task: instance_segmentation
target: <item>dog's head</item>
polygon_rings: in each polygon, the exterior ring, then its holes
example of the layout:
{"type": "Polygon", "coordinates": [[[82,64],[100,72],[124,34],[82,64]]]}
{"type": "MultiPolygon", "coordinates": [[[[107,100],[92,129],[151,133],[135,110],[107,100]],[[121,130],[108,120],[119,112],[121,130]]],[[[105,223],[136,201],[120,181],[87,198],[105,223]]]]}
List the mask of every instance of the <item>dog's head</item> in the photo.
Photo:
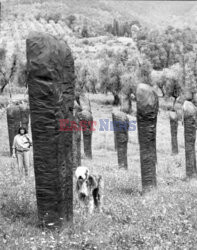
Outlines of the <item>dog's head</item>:
{"type": "Polygon", "coordinates": [[[89,174],[89,169],[86,167],[78,167],[76,170],[75,174],[77,178],[77,184],[76,188],[79,196],[79,199],[83,201],[87,200],[87,198],[91,195],[93,190],[96,186],[96,182],[94,178],[94,177],[89,174]]]}

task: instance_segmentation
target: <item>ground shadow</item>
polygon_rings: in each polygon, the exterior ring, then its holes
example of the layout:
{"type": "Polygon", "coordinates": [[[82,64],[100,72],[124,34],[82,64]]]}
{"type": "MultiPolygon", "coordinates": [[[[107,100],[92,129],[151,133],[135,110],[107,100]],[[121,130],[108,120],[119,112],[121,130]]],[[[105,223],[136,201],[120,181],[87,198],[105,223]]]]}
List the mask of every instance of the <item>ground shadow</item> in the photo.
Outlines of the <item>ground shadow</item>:
{"type": "Polygon", "coordinates": [[[127,195],[136,196],[141,196],[142,195],[142,191],[136,188],[122,187],[123,188],[119,188],[120,191],[123,195],[123,193],[127,195]]]}
{"type": "MultiPolygon", "coordinates": [[[[2,216],[5,218],[9,219],[11,223],[14,223],[18,221],[22,222],[26,226],[37,227],[38,224],[37,211],[33,209],[26,208],[22,206],[20,206],[16,203],[15,205],[13,201],[11,202],[13,203],[8,202],[4,201],[6,202],[2,202],[0,210],[2,216]]],[[[6,198],[5,196],[4,198],[6,198]]]]}

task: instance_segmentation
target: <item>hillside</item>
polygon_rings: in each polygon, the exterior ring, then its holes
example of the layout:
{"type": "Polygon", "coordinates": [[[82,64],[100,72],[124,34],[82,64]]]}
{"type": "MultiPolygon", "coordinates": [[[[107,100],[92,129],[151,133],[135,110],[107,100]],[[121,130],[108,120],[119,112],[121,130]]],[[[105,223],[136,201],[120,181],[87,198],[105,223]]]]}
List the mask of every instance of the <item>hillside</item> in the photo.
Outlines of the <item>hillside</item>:
{"type": "Polygon", "coordinates": [[[193,12],[193,16],[197,12],[192,9],[196,9],[197,4],[193,2],[189,2],[185,1],[182,2],[178,1],[137,1],[134,2],[130,1],[117,1],[114,5],[114,2],[109,1],[109,3],[105,3],[113,9],[119,11],[120,15],[125,17],[125,19],[133,17],[146,25],[150,27],[165,27],[171,25],[181,26],[185,24],[189,23],[189,17],[188,13],[193,12]],[[173,17],[177,19],[177,23],[174,23],[173,17]]]}
{"type": "Polygon", "coordinates": [[[52,0],[48,1],[40,0],[36,1],[30,0],[22,0],[18,1],[5,1],[3,4],[3,18],[8,18],[10,13],[22,13],[25,15],[33,15],[35,16],[39,13],[47,13],[53,12],[58,13],[65,17],[68,15],[75,14],[81,16],[82,22],[86,18],[94,22],[102,24],[109,23],[115,18],[121,21],[125,21],[139,20],[141,24],[154,28],[158,27],[162,28],[171,25],[178,27],[186,26],[188,25],[194,27],[197,23],[196,17],[197,9],[197,3],[188,1],[115,1],[106,1],[85,0],[81,1],[77,0],[71,1],[72,0],[59,1],[61,0],[54,1],[52,0]],[[31,3],[31,8],[27,7],[31,3]]]}
{"type": "Polygon", "coordinates": [[[186,26],[188,25],[193,27],[197,24],[197,20],[195,19],[197,11],[197,3],[188,1],[118,1],[106,1],[85,0],[81,1],[77,0],[72,1],[70,0],[61,1],[59,0],[55,1],[51,0],[50,1],[38,0],[22,0],[18,1],[7,1],[3,2],[3,19],[9,17],[11,13],[22,13],[25,15],[36,15],[39,13],[47,13],[51,12],[60,13],[64,17],[73,14],[80,15],[82,19],[85,18],[89,19],[93,22],[98,22],[101,24],[109,23],[115,18],[123,21],[134,20],[139,20],[144,25],[151,27],[164,27],[171,25],[178,27],[186,26]],[[31,3],[31,9],[26,7],[31,3]]]}

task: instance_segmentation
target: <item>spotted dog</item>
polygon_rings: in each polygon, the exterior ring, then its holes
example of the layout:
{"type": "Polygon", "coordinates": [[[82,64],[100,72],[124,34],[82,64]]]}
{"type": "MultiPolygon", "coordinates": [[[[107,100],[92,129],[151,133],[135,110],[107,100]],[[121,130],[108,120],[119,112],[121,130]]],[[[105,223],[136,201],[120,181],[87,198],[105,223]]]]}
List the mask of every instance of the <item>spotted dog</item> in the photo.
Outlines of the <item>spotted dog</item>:
{"type": "Polygon", "coordinates": [[[79,202],[80,200],[81,205],[85,205],[85,206],[88,210],[89,214],[93,214],[94,209],[98,209],[101,213],[103,196],[102,194],[104,186],[104,182],[103,181],[102,176],[98,175],[99,176],[94,175],[90,175],[89,171],[90,170],[86,167],[81,166],[76,169],[75,174],[77,179],[76,190],[78,194],[79,202]]]}

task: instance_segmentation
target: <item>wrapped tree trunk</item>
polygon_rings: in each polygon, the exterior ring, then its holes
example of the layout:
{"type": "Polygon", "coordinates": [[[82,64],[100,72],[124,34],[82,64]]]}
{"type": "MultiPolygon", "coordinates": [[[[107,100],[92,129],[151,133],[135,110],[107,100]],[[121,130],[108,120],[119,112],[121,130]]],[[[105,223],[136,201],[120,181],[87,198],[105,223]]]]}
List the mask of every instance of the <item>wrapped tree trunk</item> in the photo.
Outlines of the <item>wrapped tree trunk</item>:
{"type": "Polygon", "coordinates": [[[177,138],[178,126],[178,117],[176,112],[174,111],[170,111],[169,116],[170,120],[171,136],[171,146],[172,154],[178,154],[178,142],[177,138]]]}
{"type": "Polygon", "coordinates": [[[196,91],[193,95],[193,99],[192,100],[193,104],[197,107],[197,94],[196,91]]]}
{"type": "Polygon", "coordinates": [[[76,122],[77,126],[78,129],[73,129],[73,159],[74,169],[81,165],[81,130],[79,129],[80,125],[79,123],[80,121],[79,116],[79,112],[81,112],[81,108],[77,103],[75,100],[74,113],[74,121],[76,122]]]}
{"type": "Polygon", "coordinates": [[[120,104],[120,99],[118,95],[118,94],[113,93],[114,97],[114,100],[113,105],[116,106],[120,104]]]}
{"type": "Polygon", "coordinates": [[[83,131],[83,137],[84,149],[84,153],[87,158],[92,159],[92,130],[93,118],[92,113],[86,110],[82,110],[79,115],[80,117],[80,124],[83,131]]]}
{"type": "Polygon", "coordinates": [[[65,42],[47,34],[39,33],[35,32],[30,34],[26,42],[27,52],[27,67],[28,75],[27,79],[29,94],[31,121],[31,125],[33,142],[34,166],[36,185],[36,191],[38,211],[38,215],[41,225],[51,228],[55,228],[60,226],[65,222],[72,222],[73,214],[73,166],[72,131],[60,131],[60,121],[65,120],[73,121],[74,93],[74,61],[69,47],[65,42]]]}
{"type": "Polygon", "coordinates": [[[16,103],[12,102],[14,103],[9,104],[7,108],[7,121],[8,127],[9,141],[10,151],[10,155],[12,155],[12,147],[14,138],[17,133],[20,126],[25,127],[28,132],[29,116],[29,108],[28,104],[24,102],[22,103],[16,103]]]}
{"type": "Polygon", "coordinates": [[[196,175],[196,156],[195,151],[196,131],[196,113],[197,115],[196,107],[191,102],[187,101],[185,101],[183,106],[184,124],[184,128],[185,146],[186,166],[186,173],[187,177],[197,176],[196,175]]]}
{"type": "Polygon", "coordinates": [[[137,88],[136,96],[137,102],[137,115],[138,135],[140,150],[141,173],[142,179],[142,186],[143,192],[148,190],[152,187],[156,186],[156,164],[157,160],[156,145],[156,126],[157,122],[158,104],[158,97],[156,93],[152,87],[148,85],[144,84],[139,84],[137,88]]]}
{"type": "Polygon", "coordinates": [[[79,98],[80,105],[83,111],[84,110],[91,112],[91,107],[89,99],[86,97],[84,93],[82,93],[79,98]]]}
{"type": "MultiPolygon", "coordinates": [[[[117,149],[117,143],[116,134],[116,130],[114,128],[114,142],[115,152],[117,149]]],[[[114,113],[112,113],[112,119],[114,122],[114,113]]]]}
{"type": "Polygon", "coordinates": [[[124,168],[126,169],[128,168],[127,155],[128,134],[129,121],[127,116],[124,112],[118,111],[113,111],[112,115],[114,131],[115,131],[114,136],[115,134],[117,148],[118,164],[120,168],[124,168]]]}

